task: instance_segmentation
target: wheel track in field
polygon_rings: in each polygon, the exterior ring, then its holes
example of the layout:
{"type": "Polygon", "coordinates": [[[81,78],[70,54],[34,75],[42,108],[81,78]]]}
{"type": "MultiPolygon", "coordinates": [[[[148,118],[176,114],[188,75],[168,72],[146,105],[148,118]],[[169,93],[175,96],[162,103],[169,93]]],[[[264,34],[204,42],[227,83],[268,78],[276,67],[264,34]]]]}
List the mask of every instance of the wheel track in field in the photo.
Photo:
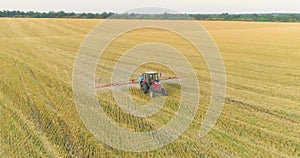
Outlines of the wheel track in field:
{"type": "Polygon", "coordinates": [[[4,156],[8,154],[6,152],[9,147],[6,145],[2,144],[1,140],[0,142],[0,148],[1,146],[0,153],[0,157],[4,157],[4,156]]]}
{"type": "MultiPolygon", "coordinates": [[[[281,152],[275,148],[270,146],[259,143],[256,143],[250,142],[254,140],[251,140],[244,136],[241,136],[235,133],[230,132],[228,133],[226,134],[234,138],[243,143],[251,146],[254,148],[259,148],[267,152],[271,150],[272,154],[274,154],[280,157],[288,157],[288,154],[285,152],[281,152]]],[[[256,125],[252,125],[247,122],[238,120],[233,118],[229,116],[221,116],[223,117],[230,122],[234,121],[235,123],[247,126],[252,129],[262,131],[264,134],[272,136],[278,136],[283,139],[293,141],[291,140],[295,139],[300,142],[300,140],[295,137],[290,137],[280,133],[272,131],[273,130],[266,129],[262,127],[260,127],[256,125]]],[[[221,133],[225,134],[223,129],[224,129],[224,127],[221,127],[219,129],[217,125],[217,127],[213,129],[219,133],[221,133]]],[[[180,136],[192,142],[193,142],[196,140],[194,139],[188,135],[187,135],[180,136]]],[[[197,124],[201,124],[201,121],[199,120],[194,120],[197,124]]],[[[219,143],[225,145],[223,144],[225,143],[218,139],[216,139],[219,143]]],[[[281,145],[275,147],[282,147],[281,145]]],[[[258,136],[257,139],[260,139],[258,136]]],[[[225,129],[228,128],[226,126],[225,129]]]]}
{"type": "MultiPolygon", "coordinates": [[[[8,155],[7,150],[8,152],[9,146],[7,145],[2,143],[2,133],[0,136],[0,157],[5,157],[3,156],[8,155]]],[[[4,105],[3,101],[4,103],[4,98],[2,93],[0,90],[0,107],[1,109],[4,105]]],[[[2,114],[0,114],[0,117],[2,117],[2,114]]],[[[2,128],[1,125],[0,128],[2,128]]]]}
{"type": "MultiPolygon", "coordinates": [[[[47,108],[55,113],[58,113],[59,109],[57,110],[52,102],[53,101],[51,101],[46,97],[46,93],[44,89],[40,84],[40,83],[37,78],[37,77],[34,73],[31,67],[31,65],[29,65],[29,64],[25,62],[25,58],[21,52],[17,48],[18,53],[22,56],[24,63],[28,67],[26,67],[29,72],[30,75],[32,80],[33,80],[35,84],[36,83],[41,94],[43,99],[43,103],[45,104],[47,108]]],[[[69,95],[68,93],[60,105],[61,106],[57,108],[60,108],[61,107],[66,99],[69,95]]]]}
{"type": "MultiPolygon", "coordinates": [[[[23,114],[19,112],[18,113],[16,108],[12,109],[12,107],[7,107],[9,108],[17,113],[18,115],[27,126],[27,127],[33,131],[35,131],[38,135],[48,153],[53,157],[60,157],[59,154],[58,149],[54,146],[53,145],[38,127],[36,127],[35,123],[26,118],[23,114]]],[[[15,64],[18,74],[20,80],[23,87],[22,87],[26,95],[27,99],[27,104],[30,108],[31,109],[33,114],[33,118],[36,120],[40,120],[40,119],[37,113],[38,113],[37,110],[33,104],[32,100],[31,99],[29,91],[27,87],[23,76],[19,68],[16,60],[15,59],[15,64]]]]}
{"type": "Polygon", "coordinates": [[[17,115],[20,120],[28,127],[29,131],[34,132],[36,133],[38,137],[41,141],[43,145],[44,148],[49,156],[54,157],[60,157],[59,150],[54,146],[51,143],[48,139],[42,132],[35,124],[35,123],[23,115],[21,111],[16,108],[15,108],[12,106],[7,106],[5,107],[9,109],[16,115],[17,115]]]}
{"type": "MultiPolygon", "coordinates": [[[[275,149],[269,146],[264,145],[260,143],[261,144],[257,143],[254,143],[253,140],[250,139],[246,137],[242,137],[236,134],[232,134],[232,132],[229,136],[228,133],[225,132],[219,129],[215,129],[218,133],[222,134],[226,134],[227,138],[228,136],[232,137],[237,140],[243,143],[252,147],[253,148],[258,148],[264,150],[264,152],[271,152],[273,156],[276,155],[276,157],[288,157],[289,155],[283,152],[279,152],[278,150],[273,150],[275,149]]],[[[222,147],[224,144],[225,143],[221,140],[217,139],[217,141],[221,144],[223,144],[222,147]]],[[[248,148],[247,150],[249,150],[248,148]]]]}
{"type": "MultiPolygon", "coordinates": [[[[22,55],[24,54],[20,52],[18,48],[17,51],[21,56],[22,56],[23,60],[26,65],[26,68],[29,72],[31,78],[33,82],[37,84],[38,89],[42,96],[43,102],[45,106],[46,104],[46,108],[50,110],[54,113],[55,113],[59,112],[55,109],[55,107],[52,103],[46,96],[46,94],[44,89],[40,84],[37,78],[37,77],[34,73],[30,65],[25,62],[25,57],[22,55]]],[[[18,72],[20,75],[19,71],[18,69],[18,72]]]]}
{"type": "Polygon", "coordinates": [[[290,118],[279,114],[275,112],[273,112],[269,110],[259,107],[253,105],[245,102],[233,99],[227,97],[226,100],[227,102],[231,102],[239,105],[243,105],[242,106],[252,110],[260,112],[265,114],[268,115],[282,119],[294,124],[296,124],[298,123],[294,120],[290,119],[290,118]]]}
{"type": "Polygon", "coordinates": [[[57,109],[56,111],[54,104],[53,106],[52,100],[51,102],[46,96],[45,90],[44,89],[40,84],[40,83],[37,78],[36,76],[30,67],[27,67],[27,68],[30,73],[29,73],[31,76],[32,80],[36,83],[40,93],[41,93],[42,99],[43,99],[43,103],[47,106],[48,109],[54,111],[52,112],[57,113],[57,109]]]}
{"type": "MultiPolygon", "coordinates": [[[[59,112],[62,108],[65,102],[68,98],[72,92],[72,90],[70,90],[56,108],[55,107],[53,103],[49,101],[47,97],[44,89],[40,84],[37,77],[34,73],[31,67],[32,66],[27,63],[26,63],[24,55],[17,49],[17,51],[21,56],[23,61],[22,63],[26,65],[26,69],[28,70],[30,77],[34,83],[36,83],[38,90],[41,93],[43,100],[44,105],[46,105],[46,108],[53,112],[55,115],[54,114],[52,118],[50,118],[49,123],[45,123],[47,124],[51,123],[57,116],[59,112]]],[[[70,144],[69,145],[65,147],[65,151],[68,153],[76,152],[70,144]]],[[[60,123],[60,127],[61,127],[66,130],[67,126],[62,120],[59,122],[63,122],[64,123],[60,123]]],[[[67,131],[63,131],[64,135],[64,140],[68,140],[67,137],[68,137],[68,133],[65,132],[67,131]]],[[[50,143],[49,141],[48,145],[50,143]]],[[[50,74],[45,74],[48,75],[50,74]]]]}
{"type": "MultiPolygon", "coordinates": [[[[9,56],[13,59],[17,58],[16,57],[12,55],[10,55],[8,54],[18,53],[22,56],[21,57],[20,59],[17,59],[30,67],[32,67],[40,72],[52,77],[59,81],[61,81],[68,84],[65,80],[62,79],[58,76],[54,74],[50,74],[46,71],[39,68],[37,66],[31,65],[28,63],[26,63],[25,56],[33,60],[37,61],[41,63],[41,61],[37,59],[35,58],[37,58],[33,52],[36,52],[33,47],[35,46],[29,45],[23,39],[29,38],[32,36],[28,36],[28,35],[25,31],[21,31],[19,30],[24,30],[21,24],[17,25],[13,25],[14,29],[13,34],[15,35],[19,35],[13,39],[17,39],[17,43],[15,42],[11,44],[10,49],[16,51],[11,51],[11,53],[7,54],[7,53],[4,55],[9,56]],[[33,54],[28,54],[19,51],[20,45],[21,45],[29,52],[33,54]],[[52,76],[55,75],[54,77],[52,76]]],[[[44,65],[48,68],[53,71],[57,71],[53,65],[45,64],[44,65]]],[[[38,38],[34,40],[31,41],[39,42],[38,38]]],[[[62,29],[60,26],[59,29],[62,29]]],[[[54,27],[58,27],[56,26],[54,25],[54,27]]],[[[33,27],[35,26],[31,26],[29,27],[33,27]]],[[[23,23],[22,20],[21,22],[23,23]]],[[[53,29],[52,27],[51,30],[53,29]]]]}

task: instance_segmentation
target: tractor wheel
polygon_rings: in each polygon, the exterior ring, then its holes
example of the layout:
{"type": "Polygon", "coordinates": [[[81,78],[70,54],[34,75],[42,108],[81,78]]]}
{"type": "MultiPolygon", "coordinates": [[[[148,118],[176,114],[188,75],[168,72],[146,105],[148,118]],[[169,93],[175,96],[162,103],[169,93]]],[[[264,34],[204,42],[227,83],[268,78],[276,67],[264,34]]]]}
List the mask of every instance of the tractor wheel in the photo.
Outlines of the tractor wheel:
{"type": "Polygon", "coordinates": [[[166,89],[164,88],[163,87],[161,91],[163,96],[167,96],[168,95],[166,89]]]}
{"type": "Polygon", "coordinates": [[[142,92],[146,94],[148,92],[148,88],[146,84],[147,83],[141,83],[141,88],[142,92]]]}
{"type": "Polygon", "coordinates": [[[151,98],[154,98],[155,96],[156,91],[154,90],[154,86],[152,85],[149,89],[149,94],[151,98]]]}
{"type": "Polygon", "coordinates": [[[154,90],[150,90],[149,93],[150,97],[153,98],[155,97],[155,91],[154,90]]]}

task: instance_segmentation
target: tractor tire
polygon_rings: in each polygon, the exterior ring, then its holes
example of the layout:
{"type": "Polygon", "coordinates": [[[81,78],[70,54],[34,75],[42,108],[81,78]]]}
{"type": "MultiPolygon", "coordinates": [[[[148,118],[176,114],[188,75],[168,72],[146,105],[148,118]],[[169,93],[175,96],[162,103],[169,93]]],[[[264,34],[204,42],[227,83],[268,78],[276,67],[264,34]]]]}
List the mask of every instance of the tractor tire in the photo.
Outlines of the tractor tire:
{"type": "Polygon", "coordinates": [[[168,96],[167,92],[165,88],[163,88],[162,87],[161,92],[163,96],[168,96]]]}
{"type": "Polygon", "coordinates": [[[154,87],[153,84],[149,89],[149,94],[151,98],[154,98],[156,94],[156,90],[155,92],[154,87]]]}
{"type": "Polygon", "coordinates": [[[148,91],[148,85],[147,87],[146,83],[141,83],[141,90],[145,95],[148,91]]]}
{"type": "Polygon", "coordinates": [[[153,98],[155,97],[155,91],[154,90],[150,90],[149,93],[150,97],[153,98]]]}

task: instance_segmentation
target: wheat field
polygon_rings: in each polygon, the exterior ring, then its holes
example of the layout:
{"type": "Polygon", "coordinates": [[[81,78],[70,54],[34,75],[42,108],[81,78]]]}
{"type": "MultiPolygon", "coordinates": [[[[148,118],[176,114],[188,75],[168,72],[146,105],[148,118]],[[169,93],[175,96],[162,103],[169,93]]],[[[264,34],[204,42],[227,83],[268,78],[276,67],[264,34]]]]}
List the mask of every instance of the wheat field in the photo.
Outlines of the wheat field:
{"type": "MultiPolygon", "coordinates": [[[[57,19],[19,19],[1,18],[0,23],[0,148],[0,157],[300,157],[300,31],[300,23],[265,23],[243,22],[221,22],[203,21],[199,22],[206,28],[220,49],[226,69],[227,83],[227,93],[222,113],[213,129],[203,138],[198,138],[198,133],[209,104],[211,89],[209,72],[202,58],[195,58],[195,52],[183,41],[177,40],[177,36],[168,32],[149,28],[134,31],[115,41],[103,56],[104,62],[96,69],[96,80],[108,71],[119,55],[130,46],[143,41],[149,41],[165,42],[175,45],[181,44],[180,49],[185,52],[190,52],[185,56],[191,61],[199,79],[199,84],[202,88],[200,105],[195,119],[186,132],[174,142],[158,150],[138,153],[121,151],[110,147],[97,140],[87,129],[80,118],[73,100],[72,85],[72,74],[74,61],[81,43],[87,34],[102,20],[57,19]]],[[[98,92],[99,100],[108,116],[121,127],[134,131],[144,131],[156,129],[170,120],[177,110],[177,106],[179,102],[180,88],[179,84],[169,84],[165,86],[169,93],[165,106],[157,115],[149,118],[142,118],[134,117],[122,111],[113,100],[111,92],[98,92]]],[[[148,69],[160,71],[167,75],[173,75],[172,71],[162,65],[147,64],[134,71],[138,74],[148,69]]],[[[141,93],[137,88],[131,88],[130,93],[136,101],[143,103],[149,102],[150,97],[141,93]]]]}

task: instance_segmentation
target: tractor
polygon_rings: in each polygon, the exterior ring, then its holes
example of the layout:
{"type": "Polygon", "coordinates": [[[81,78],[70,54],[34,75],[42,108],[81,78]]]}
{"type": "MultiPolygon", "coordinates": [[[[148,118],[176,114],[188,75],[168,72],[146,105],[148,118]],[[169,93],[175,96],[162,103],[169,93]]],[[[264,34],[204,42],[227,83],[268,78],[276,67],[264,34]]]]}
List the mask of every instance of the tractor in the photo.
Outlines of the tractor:
{"type": "Polygon", "coordinates": [[[141,91],[146,94],[149,93],[151,98],[154,98],[158,93],[162,94],[162,96],[167,96],[167,92],[165,88],[162,87],[159,81],[159,74],[156,72],[145,72],[141,75],[142,76],[138,78],[138,82],[140,86],[141,91]]]}

